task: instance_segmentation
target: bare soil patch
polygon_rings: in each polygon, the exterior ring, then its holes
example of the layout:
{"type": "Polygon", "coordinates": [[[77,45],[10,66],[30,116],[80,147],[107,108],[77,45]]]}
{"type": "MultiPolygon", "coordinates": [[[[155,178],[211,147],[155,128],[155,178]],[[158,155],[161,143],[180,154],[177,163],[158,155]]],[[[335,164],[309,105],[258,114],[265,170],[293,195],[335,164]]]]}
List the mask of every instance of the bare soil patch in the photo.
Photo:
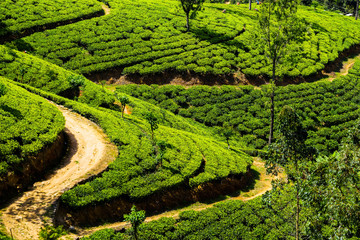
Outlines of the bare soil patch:
{"type": "Polygon", "coordinates": [[[102,9],[104,10],[105,14],[105,15],[109,15],[111,10],[106,4],[102,4],[102,9]]]}

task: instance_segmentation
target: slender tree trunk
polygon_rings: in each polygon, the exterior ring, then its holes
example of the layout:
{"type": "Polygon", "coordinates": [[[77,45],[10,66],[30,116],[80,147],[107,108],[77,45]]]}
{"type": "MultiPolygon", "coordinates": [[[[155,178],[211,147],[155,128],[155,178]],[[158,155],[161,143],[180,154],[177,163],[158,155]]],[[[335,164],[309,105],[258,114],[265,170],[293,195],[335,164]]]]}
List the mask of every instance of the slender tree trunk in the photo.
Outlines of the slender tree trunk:
{"type": "Polygon", "coordinates": [[[189,12],[187,12],[186,15],[186,22],[187,32],[188,32],[190,28],[189,21],[189,12]]]}
{"type": "Polygon", "coordinates": [[[228,138],[226,141],[227,141],[228,149],[230,149],[230,146],[228,138]]]}
{"type": "Polygon", "coordinates": [[[134,233],[134,239],[137,240],[138,240],[137,231],[137,226],[135,225],[133,229],[134,233]]]}
{"type": "Polygon", "coordinates": [[[359,11],[358,13],[359,5],[359,0],[357,0],[356,7],[355,16],[355,20],[357,20],[359,16],[359,11]]]}
{"type": "Polygon", "coordinates": [[[249,0],[249,10],[251,10],[251,8],[252,0],[249,0]]]}
{"type": "Polygon", "coordinates": [[[275,81],[276,61],[274,57],[273,62],[272,76],[272,80],[271,85],[272,85],[271,94],[271,119],[270,126],[269,139],[268,141],[269,145],[271,144],[273,136],[274,120],[274,104],[275,86],[275,81]]]}
{"type": "MultiPolygon", "coordinates": [[[[299,221],[300,205],[299,188],[299,179],[296,179],[296,240],[299,240],[299,221]]],[[[299,162],[295,161],[296,167],[296,173],[298,173],[298,163],[299,162]]]]}

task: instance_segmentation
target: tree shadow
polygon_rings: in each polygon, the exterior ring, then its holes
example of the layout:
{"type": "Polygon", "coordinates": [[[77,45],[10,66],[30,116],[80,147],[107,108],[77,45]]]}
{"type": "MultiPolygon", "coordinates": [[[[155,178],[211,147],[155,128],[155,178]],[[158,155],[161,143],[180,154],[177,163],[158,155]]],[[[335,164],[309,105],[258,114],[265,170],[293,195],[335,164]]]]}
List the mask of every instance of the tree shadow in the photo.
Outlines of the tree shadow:
{"type": "Polygon", "coordinates": [[[13,108],[6,105],[0,105],[0,109],[5,110],[3,111],[7,112],[16,118],[20,120],[23,119],[23,116],[19,110],[13,108]]]}
{"type": "Polygon", "coordinates": [[[207,27],[195,27],[191,29],[190,30],[191,34],[192,32],[196,38],[202,41],[207,41],[212,44],[219,44],[227,46],[234,46],[238,48],[243,49],[247,52],[251,50],[243,43],[236,40],[234,39],[239,36],[246,31],[246,29],[244,25],[242,30],[237,32],[238,33],[234,36],[227,36],[226,34],[222,33],[215,32],[214,30],[207,27]]]}

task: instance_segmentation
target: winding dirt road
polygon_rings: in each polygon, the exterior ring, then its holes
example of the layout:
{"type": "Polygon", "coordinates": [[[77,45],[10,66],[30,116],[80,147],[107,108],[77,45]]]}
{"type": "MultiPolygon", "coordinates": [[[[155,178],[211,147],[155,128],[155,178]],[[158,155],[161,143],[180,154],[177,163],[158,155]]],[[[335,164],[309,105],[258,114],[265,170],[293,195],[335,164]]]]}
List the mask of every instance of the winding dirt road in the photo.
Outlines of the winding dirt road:
{"type": "Polygon", "coordinates": [[[68,136],[70,145],[67,156],[62,160],[62,164],[56,169],[43,181],[35,183],[32,189],[26,192],[7,207],[2,216],[3,222],[9,234],[18,240],[34,239],[38,239],[38,234],[43,223],[47,218],[53,214],[54,208],[53,204],[65,190],[70,188],[78,182],[102,171],[114,160],[117,155],[117,149],[115,145],[111,144],[101,129],[94,123],[63,107],[57,106],[64,116],[66,120],[65,131],[68,136]]]}

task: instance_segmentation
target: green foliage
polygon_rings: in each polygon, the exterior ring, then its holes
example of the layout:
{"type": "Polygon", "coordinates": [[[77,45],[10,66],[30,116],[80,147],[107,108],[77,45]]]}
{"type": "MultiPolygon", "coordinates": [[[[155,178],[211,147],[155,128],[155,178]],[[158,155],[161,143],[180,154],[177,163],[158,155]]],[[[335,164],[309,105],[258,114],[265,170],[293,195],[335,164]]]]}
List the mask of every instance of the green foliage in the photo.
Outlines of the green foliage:
{"type": "Polygon", "coordinates": [[[1,83],[0,84],[0,97],[4,95],[5,95],[7,90],[5,85],[1,83]]]}
{"type": "Polygon", "coordinates": [[[138,238],[138,228],[145,220],[145,211],[142,210],[140,211],[137,210],[135,205],[133,205],[131,209],[131,210],[130,214],[125,214],[124,216],[124,220],[130,222],[132,227],[132,235],[135,240],[139,239],[138,238]]]}
{"type": "Polygon", "coordinates": [[[44,240],[56,240],[60,238],[62,236],[67,234],[62,225],[55,227],[51,225],[47,224],[45,224],[41,229],[39,235],[39,239],[44,240]]]}
{"type": "MultiPolygon", "coordinates": [[[[185,15],[177,8],[177,4],[170,1],[140,0],[135,4],[130,0],[109,0],[112,10],[110,15],[83,21],[34,34],[9,44],[15,48],[19,45],[28,45],[34,47],[32,53],[60,66],[84,74],[98,73],[113,68],[124,69],[122,74],[152,74],[166,71],[193,72],[200,74],[228,74],[239,70],[247,75],[264,75],[271,76],[271,69],[265,55],[265,50],[254,35],[257,31],[256,15],[255,11],[248,11],[247,5],[226,5],[226,15],[221,12],[224,8],[224,4],[204,3],[204,11],[198,12],[197,18],[192,21],[191,31],[187,33],[183,23],[185,15]],[[245,32],[242,27],[246,24],[245,32]]],[[[286,56],[279,65],[278,75],[297,76],[301,75],[305,77],[315,73],[322,69],[326,63],[335,60],[340,52],[360,42],[360,28],[355,20],[327,11],[316,13],[310,7],[299,6],[298,15],[305,18],[309,26],[308,34],[296,44],[288,44],[285,50],[286,56]],[[298,53],[294,56],[291,52],[298,53]]]]}
{"type": "Polygon", "coordinates": [[[65,121],[60,111],[43,99],[20,88],[10,83],[4,78],[0,78],[0,86],[7,91],[0,99],[0,175],[6,174],[10,171],[18,171],[20,166],[27,157],[35,155],[44,147],[54,142],[60,132],[64,129],[65,121]]]}
{"type": "Polygon", "coordinates": [[[45,0],[28,0],[23,2],[6,0],[0,2],[0,20],[2,24],[0,27],[0,36],[3,36],[20,33],[24,31],[28,31],[34,29],[41,29],[42,26],[47,25],[59,23],[63,21],[79,18],[83,17],[87,15],[102,11],[101,5],[96,0],[81,0],[77,1],[55,0],[50,2],[45,0]]]}
{"type": "MultiPolygon", "coordinates": [[[[163,107],[181,116],[187,117],[210,126],[222,126],[226,124],[242,136],[241,140],[253,147],[260,149],[266,145],[267,135],[269,131],[269,123],[270,113],[268,109],[269,103],[269,87],[264,85],[260,91],[251,86],[234,87],[230,86],[213,87],[205,86],[196,86],[188,88],[180,86],[143,86],[127,85],[118,87],[116,91],[123,92],[163,107]]],[[[279,112],[283,106],[288,105],[296,109],[308,135],[307,144],[315,147],[320,153],[329,154],[338,149],[340,141],[346,136],[348,127],[353,126],[360,113],[359,107],[360,101],[360,62],[357,61],[348,75],[337,79],[332,82],[320,82],[286,86],[277,88],[275,93],[277,102],[275,112],[279,112]]]]}
{"type": "Polygon", "coordinates": [[[118,232],[118,233],[116,232],[112,229],[104,229],[94,233],[89,236],[81,238],[83,240],[121,240],[130,239],[122,233],[118,232]]]}
{"type": "MultiPolygon", "coordinates": [[[[281,190],[277,188],[277,197],[275,193],[268,200],[273,203],[271,205],[259,198],[247,202],[239,201],[225,201],[214,206],[198,212],[194,211],[189,211],[181,212],[178,220],[171,218],[162,218],[158,220],[142,224],[139,228],[139,239],[154,240],[162,239],[166,240],[185,239],[293,239],[294,227],[292,220],[294,216],[292,209],[294,206],[294,199],[292,196],[293,189],[288,186],[281,190]]],[[[302,220],[304,221],[308,215],[303,215],[302,220]]]]}
{"type": "Polygon", "coordinates": [[[188,32],[190,28],[189,19],[190,13],[192,18],[194,18],[196,15],[198,11],[200,11],[204,2],[204,0],[180,0],[182,8],[184,11],[186,15],[186,19],[187,23],[186,24],[187,30],[188,32]]]}
{"type": "Polygon", "coordinates": [[[329,156],[322,156],[318,158],[310,171],[312,174],[306,179],[308,187],[304,190],[307,204],[314,209],[318,214],[311,216],[307,231],[312,238],[318,238],[354,239],[360,235],[360,224],[359,220],[360,204],[359,200],[360,178],[359,174],[360,170],[359,156],[360,152],[360,124],[358,121],[353,128],[349,129],[347,138],[343,142],[339,151],[329,156]]]}
{"type": "Polygon", "coordinates": [[[127,104],[131,103],[130,102],[129,98],[126,96],[120,96],[116,94],[115,95],[116,99],[121,103],[121,108],[122,118],[127,104]]]}
{"type": "Polygon", "coordinates": [[[0,232],[0,240],[11,240],[13,239],[0,232]]]}
{"type": "Polygon", "coordinates": [[[0,46],[0,75],[15,81],[31,85],[31,86],[63,96],[72,97],[78,97],[79,102],[87,103],[93,106],[111,106],[114,101],[114,96],[110,91],[102,88],[96,84],[86,79],[82,76],[73,73],[55,65],[25,53],[20,52],[1,45],[0,46]],[[75,92],[72,89],[77,88],[82,85],[82,91],[81,96],[74,96],[75,92]]]}
{"type": "Polygon", "coordinates": [[[278,137],[276,142],[269,146],[269,157],[266,161],[267,172],[277,175],[280,168],[284,168],[288,176],[295,181],[297,186],[299,178],[299,172],[298,172],[302,162],[306,162],[312,159],[316,154],[316,150],[306,145],[306,142],[308,135],[301,123],[300,119],[295,110],[288,106],[284,106],[279,113],[277,130],[278,128],[278,137]]]}
{"type": "Polygon", "coordinates": [[[253,160],[234,144],[231,150],[227,150],[225,143],[218,140],[211,130],[201,125],[174,115],[166,111],[161,111],[156,106],[130,97],[133,109],[133,114],[129,115],[125,121],[121,119],[119,112],[101,108],[96,109],[84,104],[60,97],[22,84],[22,86],[51,100],[68,107],[99,124],[114,143],[118,146],[120,154],[116,160],[109,165],[108,169],[95,179],[84,184],[79,185],[63,194],[60,201],[72,208],[77,208],[106,201],[122,196],[128,196],[133,200],[146,197],[151,194],[182,184],[189,184],[190,188],[206,182],[224,178],[230,175],[243,175],[253,160]],[[157,167],[158,161],[151,139],[144,133],[148,123],[141,114],[147,110],[162,117],[162,122],[158,124],[157,137],[166,143],[166,149],[163,153],[161,167],[157,167]],[[207,158],[204,169],[202,169],[203,158],[207,158]]]}
{"type": "Polygon", "coordinates": [[[83,76],[77,75],[72,75],[68,77],[67,80],[73,88],[77,88],[84,85],[85,81],[85,78],[83,76]]]}
{"type": "Polygon", "coordinates": [[[158,125],[159,121],[158,117],[152,112],[146,112],[145,114],[144,112],[144,116],[143,114],[145,120],[147,120],[147,121],[150,125],[151,134],[152,138],[152,140],[153,142],[155,138],[154,137],[154,132],[157,128],[158,130],[158,125]]]}

